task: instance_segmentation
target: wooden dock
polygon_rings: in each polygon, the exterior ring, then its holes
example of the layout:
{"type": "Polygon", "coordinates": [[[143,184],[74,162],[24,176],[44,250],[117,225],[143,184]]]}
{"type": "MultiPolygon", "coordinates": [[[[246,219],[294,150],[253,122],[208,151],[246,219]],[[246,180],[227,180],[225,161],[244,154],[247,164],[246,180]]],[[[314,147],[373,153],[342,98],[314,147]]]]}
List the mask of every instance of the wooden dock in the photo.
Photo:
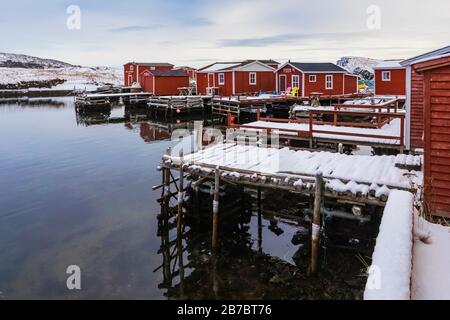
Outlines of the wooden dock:
{"type": "MultiPolygon", "coordinates": [[[[422,188],[422,171],[408,170],[398,164],[406,163],[421,164],[420,156],[404,159],[393,156],[357,156],[326,152],[317,152],[271,147],[261,147],[253,143],[226,142],[203,148],[201,135],[196,134],[196,152],[183,154],[182,150],[178,155],[172,154],[172,150],[168,150],[159,167],[163,177],[163,188],[162,199],[176,198],[179,206],[184,202],[184,195],[189,190],[195,194],[203,184],[209,184],[213,195],[212,214],[212,236],[211,243],[213,250],[217,250],[218,224],[220,217],[220,186],[225,185],[255,189],[260,194],[261,190],[282,190],[314,199],[313,215],[311,228],[312,232],[311,272],[315,272],[317,268],[318,250],[323,227],[322,223],[323,203],[327,199],[348,207],[350,212],[346,215],[361,217],[370,215],[373,207],[384,207],[392,190],[404,190],[418,196],[422,188]],[[171,185],[175,185],[176,192],[171,191],[171,185]],[[172,174],[178,172],[178,179],[172,174]],[[183,183],[187,178],[191,183],[183,183]]],[[[183,211],[178,208],[177,221],[183,220],[183,211]]]]}

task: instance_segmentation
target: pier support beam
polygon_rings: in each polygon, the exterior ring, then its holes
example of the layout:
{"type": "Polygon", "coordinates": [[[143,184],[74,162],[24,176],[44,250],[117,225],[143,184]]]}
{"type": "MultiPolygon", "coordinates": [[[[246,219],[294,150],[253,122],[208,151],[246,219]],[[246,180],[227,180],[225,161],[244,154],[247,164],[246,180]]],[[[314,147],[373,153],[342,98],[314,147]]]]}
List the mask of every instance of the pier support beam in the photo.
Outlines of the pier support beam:
{"type": "Polygon", "coordinates": [[[179,178],[179,182],[178,201],[178,205],[177,226],[177,234],[181,234],[183,215],[182,210],[184,194],[184,178],[183,157],[183,153],[181,150],[180,155],[180,161],[179,178]]]}
{"type": "Polygon", "coordinates": [[[261,195],[261,188],[259,187],[257,191],[257,197],[258,215],[258,249],[259,253],[262,253],[262,214],[261,195]]]}
{"type": "Polygon", "coordinates": [[[218,226],[218,222],[219,216],[218,218],[219,208],[219,203],[220,181],[220,170],[219,166],[217,166],[215,172],[214,192],[213,201],[213,216],[212,237],[212,246],[213,250],[216,250],[218,245],[217,240],[218,226]]]}
{"type": "Polygon", "coordinates": [[[315,196],[314,203],[312,225],[312,232],[311,255],[311,261],[310,270],[312,274],[317,273],[317,263],[319,251],[320,239],[321,217],[322,192],[323,190],[323,175],[320,171],[316,175],[315,196]]]}

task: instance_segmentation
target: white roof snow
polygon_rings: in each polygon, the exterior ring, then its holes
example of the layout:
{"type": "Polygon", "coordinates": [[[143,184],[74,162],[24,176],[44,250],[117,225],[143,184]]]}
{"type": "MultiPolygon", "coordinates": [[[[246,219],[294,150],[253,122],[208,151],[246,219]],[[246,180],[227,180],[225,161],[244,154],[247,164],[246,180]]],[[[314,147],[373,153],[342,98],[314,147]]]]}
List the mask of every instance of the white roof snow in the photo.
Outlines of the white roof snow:
{"type": "Polygon", "coordinates": [[[201,70],[201,72],[213,72],[220,71],[220,70],[232,67],[235,67],[242,64],[240,63],[217,63],[205,69],[201,70]]]}
{"type": "Polygon", "coordinates": [[[403,60],[387,60],[381,62],[373,68],[376,69],[402,69],[406,67],[401,66],[400,62],[403,60]]]}

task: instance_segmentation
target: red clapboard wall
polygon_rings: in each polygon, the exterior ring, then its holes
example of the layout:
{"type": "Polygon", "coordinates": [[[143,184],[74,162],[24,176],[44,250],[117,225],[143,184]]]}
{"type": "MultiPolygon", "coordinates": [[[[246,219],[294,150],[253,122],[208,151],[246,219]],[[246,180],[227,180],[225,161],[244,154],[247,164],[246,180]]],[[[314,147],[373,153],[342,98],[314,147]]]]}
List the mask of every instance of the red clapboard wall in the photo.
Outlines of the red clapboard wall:
{"type": "Polygon", "coordinates": [[[423,75],[418,73],[413,67],[411,70],[411,106],[410,111],[411,122],[410,129],[411,149],[423,148],[424,122],[423,114],[424,106],[424,80],[423,75]]]}
{"type": "Polygon", "coordinates": [[[424,119],[424,150],[425,158],[424,162],[425,180],[425,196],[426,202],[434,214],[450,217],[450,57],[436,59],[415,65],[414,64],[413,69],[422,74],[423,79],[424,119]]]}

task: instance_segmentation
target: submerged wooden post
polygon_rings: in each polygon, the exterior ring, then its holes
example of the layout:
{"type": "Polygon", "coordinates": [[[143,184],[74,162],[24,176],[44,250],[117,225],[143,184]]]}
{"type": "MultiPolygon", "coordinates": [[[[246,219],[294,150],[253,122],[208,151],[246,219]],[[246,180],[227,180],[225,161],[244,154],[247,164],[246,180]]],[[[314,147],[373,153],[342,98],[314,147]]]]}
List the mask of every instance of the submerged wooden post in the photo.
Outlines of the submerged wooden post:
{"type": "Polygon", "coordinates": [[[321,208],[322,197],[323,183],[323,176],[321,171],[316,174],[316,178],[315,195],[313,212],[312,227],[312,235],[311,258],[311,273],[314,274],[317,272],[317,264],[319,249],[320,240],[321,208]]]}
{"type": "Polygon", "coordinates": [[[213,250],[217,250],[217,238],[218,224],[219,198],[219,194],[220,188],[219,190],[220,184],[219,186],[220,180],[220,171],[219,166],[217,166],[215,172],[214,192],[213,205],[213,216],[212,237],[212,246],[213,250]]]}
{"type": "Polygon", "coordinates": [[[258,214],[258,250],[261,254],[262,250],[262,214],[261,195],[261,189],[259,186],[257,196],[258,214]]]}
{"type": "Polygon", "coordinates": [[[196,151],[201,151],[203,146],[203,121],[195,121],[194,123],[194,127],[197,135],[196,138],[196,151]]]}
{"type": "Polygon", "coordinates": [[[178,205],[177,226],[177,234],[179,235],[181,234],[182,222],[182,207],[184,195],[184,179],[183,158],[183,151],[180,151],[180,159],[179,180],[179,184],[178,201],[178,205]]]}

